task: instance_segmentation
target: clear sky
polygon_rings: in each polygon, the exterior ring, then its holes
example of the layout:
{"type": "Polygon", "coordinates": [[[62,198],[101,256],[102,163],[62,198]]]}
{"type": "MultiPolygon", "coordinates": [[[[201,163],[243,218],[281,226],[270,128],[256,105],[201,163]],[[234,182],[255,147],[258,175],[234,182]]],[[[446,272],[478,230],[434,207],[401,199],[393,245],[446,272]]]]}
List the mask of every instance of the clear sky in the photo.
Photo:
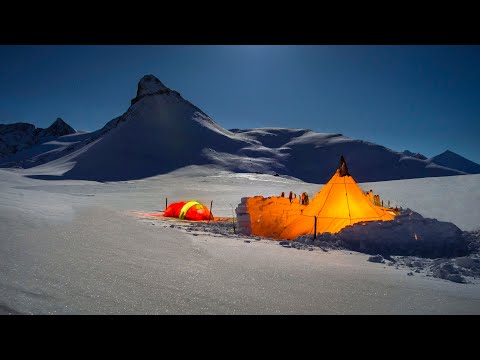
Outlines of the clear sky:
{"type": "Polygon", "coordinates": [[[279,127],[308,128],[316,131],[341,133],[352,138],[371,141],[398,151],[407,149],[430,157],[449,149],[480,164],[480,46],[223,46],[0,46],[0,123],[27,122],[45,128],[59,116],[78,130],[96,130],[110,120],[126,111],[136,93],[138,80],[145,74],[154,74],[167,86],[180,92],[183,97],[195,104],[225,128],[279,127]]]}

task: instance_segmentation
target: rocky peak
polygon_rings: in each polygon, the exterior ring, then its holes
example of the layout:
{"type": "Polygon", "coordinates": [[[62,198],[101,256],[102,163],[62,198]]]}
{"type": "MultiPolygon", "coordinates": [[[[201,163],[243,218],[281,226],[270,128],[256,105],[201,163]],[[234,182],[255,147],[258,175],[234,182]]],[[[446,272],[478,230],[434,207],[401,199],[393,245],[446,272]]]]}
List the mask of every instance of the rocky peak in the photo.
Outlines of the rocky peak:
{"type": "Polygon", "coordinates": [[[172,90],[167,87],[157,78],[153,75],[146,75],[138,82],[137,96],[131,100],[131,106],[137,102],[141,99],[148,96],[160,95],[164,94],[168,95],[173,95],[181,99],[181,95],[176,91],[172,90]]]}
{"type": "Polygon", "coordinates": [[[450,150],[447,150],[442,153],[429,159],[432,162],[438,165],[462,171],[466,173],[472,174],[476,174],[480,173],[480,165],[470,160],[465,158],[450,150]]]}
{"type": "Polygon", "coordinates": [[[167,88],[160,80],[153,75],[149,74],[151,75],[146,75],[138,82],[137,98],[146,95],[151,95],[163,90],[166,90],[167,88]]]}
{"type": "Polygon", "coordinates": [[[67,135],[75,133],[75,130],[62,119],[58,118],[46,129],[41,130],[39,137],[50,136],[55,136],[55,137],[67,135]]]}

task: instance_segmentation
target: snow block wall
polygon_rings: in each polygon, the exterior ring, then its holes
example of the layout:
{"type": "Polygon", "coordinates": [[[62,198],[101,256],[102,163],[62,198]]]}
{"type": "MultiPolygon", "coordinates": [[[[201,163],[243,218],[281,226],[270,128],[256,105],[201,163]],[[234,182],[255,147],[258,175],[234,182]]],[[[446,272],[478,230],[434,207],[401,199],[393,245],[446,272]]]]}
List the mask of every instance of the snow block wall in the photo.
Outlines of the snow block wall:
{"type": "Polygon", "coordinates": [[[283,239],[280,235],[285,228],[302,214],[303,209],[307,206],[301,204],[298,198],[293,199],[290,202],[289,198],[273,196],[265,198],[262,196],[256,196],[252,197],[245,197],[241,199],[241,203],[236,208],[238,228],[241,233],[248,235],[253,235],[277,239],[283,239]]]}
{"type": "Polygon", "coordinates": [[[238,232],[242,234],[249,235],[253,234],[252,233],[250,218],[250,216],[248,212],[246,202],[247,204],[247,197],[242,197],[241,199],[241,203],[239,204],[235,210],[236,213],[237,223],[238,232]]]}

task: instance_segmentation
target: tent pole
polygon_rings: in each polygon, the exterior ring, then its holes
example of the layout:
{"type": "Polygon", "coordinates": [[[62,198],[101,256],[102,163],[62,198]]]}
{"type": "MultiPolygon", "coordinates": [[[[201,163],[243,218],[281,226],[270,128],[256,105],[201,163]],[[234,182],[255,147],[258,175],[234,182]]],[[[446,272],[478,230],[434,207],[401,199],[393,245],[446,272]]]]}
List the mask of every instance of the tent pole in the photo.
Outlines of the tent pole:
{"type": "Polygon", "coordinates": [[[209,222],[210,220],[213,216],[212,215],[212,210],[213,200],[211,200],[210,211],[210,213],[209,222]]]}
{"type": "Polygon", "coordinates": [[[233,205],[232,207],[232,223],[234,234],[236,234],[235,223],[235,218],[233,209],[233,205]]]}
{"type": "Polygon", "coordinates": [[[168,205],[168,198],[166,197],[165,205],[166,203],[165,207],[165,211],[167,209],[168,205]]]}
{"type": "Polygon", "coordinates": [[[318,217],[314,216],[314,239],[316,239],[317,227],[317,218],[318,217]]]}

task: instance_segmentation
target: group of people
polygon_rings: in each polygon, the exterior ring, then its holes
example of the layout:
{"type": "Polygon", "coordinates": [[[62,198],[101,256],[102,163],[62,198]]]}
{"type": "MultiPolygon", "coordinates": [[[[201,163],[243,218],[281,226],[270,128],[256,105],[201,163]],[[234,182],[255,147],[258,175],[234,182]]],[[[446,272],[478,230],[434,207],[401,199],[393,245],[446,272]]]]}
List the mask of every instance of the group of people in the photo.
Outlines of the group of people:
{"type": "MultiPolygon", "coordinates": [[[[299,198],[300,204],[304,205],[308,205],[309,204],[309,200],[307,192],[303,192],[299,198]]],[[[290,202],[291,204],[292,200],[297,198],[297,194],[296,194],[291,191],[290,190],[289,197],[290,202]]],[[[285,197],[285,193],[283,191],[281,194],[281,197],[285,197]]]]}
{"type": "MultiPolygon", "coordinates": [[[[365,195],[370,198],[370,199],[374,204],[375,205],[379,206],[384,207],[384,202],[382,199],[380,202],[380,196],[378,195],[374,195],[372,190],[368,190],[370,191],[365,192],[365,195]]],[[[387,208],[391,208],[390,205],[390,200],[388,200],[388,203],[387,208]]],[[[398,208],[397,206],[393,209],[398,212],[398,208]]]]}

